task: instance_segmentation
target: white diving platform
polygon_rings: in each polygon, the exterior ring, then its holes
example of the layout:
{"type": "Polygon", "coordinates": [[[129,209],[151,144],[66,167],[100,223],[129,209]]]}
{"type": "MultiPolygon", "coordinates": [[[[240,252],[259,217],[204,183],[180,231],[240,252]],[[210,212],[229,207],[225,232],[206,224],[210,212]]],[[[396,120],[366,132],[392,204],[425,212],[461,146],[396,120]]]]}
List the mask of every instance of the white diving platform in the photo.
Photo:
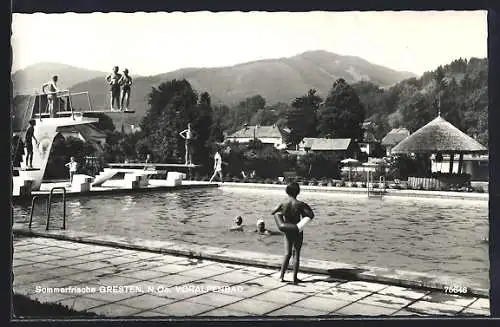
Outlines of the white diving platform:
{"type": "MultiPolygon", "coordinates": [[[[202,166],[198,165],[190,164],[192,165],[178,164],[152,163],[109,163],[107,168],[96,176],[91,186],[100,186],[107,181],[114,177],[116,174],[121,173],[136,175],[146,177],[150,175],[163,174],[167,173],[167,170],[159,170],[156,168],[186,168],[190,169],[202,166]]],[[[174,179],[179,179],[179,175],[173,172],[169,172],[174,179]]],[[[169,179],[168,175],[166,179],[169,179]]]]}
{"type": "Polygon", "coordinates": [[[201,167],[201,165],[189,164],[175,164],[155,163],[109,163],[108,166],[113,167],[141,167],[145,168],[150,167],[152,168],[157,167],[165,167],[184,168],[194,168],[201,167]]]}
{"type": "MultiPolygon", "coordinates": [[[[58,103],[53,113],[53,118],[49,112],[47,94],[36,94],[29,95],[24,114],[21,120],[22,128],[21,132],[24,133],[31,119],[35,120],[34,135],[39,143],[33,146],[33,166],[36,168],[27,168],[26,153],[23,154],[19,167],[13,168],[19,172],[19,176],[13,176],[14,188],[14,194],[22,193],[24,189],[28,189],[35,191],[40,190],[41,183],[44,175],[54,139],[58,132],[59,127],[97,123],[100,119],[89,115],[97,113],[114,114],[127,114],[134,113],[134,110],[114,110],[104,107],[97,110],[93,110],[91,100],[88,92],[72,92],[66,90],[57,93],[58,103]],[[74,96],[81,96],[79,100],[74,96]],[[79,109],[75,110],[75,104],[79,109]]],[[[147,171],[148,176],[159,172],[147,171]]],[[[142,181],[140,173],[133,174],[142,181]]],[[[19,142],[15,150],[18,150],[19,142]]]]}

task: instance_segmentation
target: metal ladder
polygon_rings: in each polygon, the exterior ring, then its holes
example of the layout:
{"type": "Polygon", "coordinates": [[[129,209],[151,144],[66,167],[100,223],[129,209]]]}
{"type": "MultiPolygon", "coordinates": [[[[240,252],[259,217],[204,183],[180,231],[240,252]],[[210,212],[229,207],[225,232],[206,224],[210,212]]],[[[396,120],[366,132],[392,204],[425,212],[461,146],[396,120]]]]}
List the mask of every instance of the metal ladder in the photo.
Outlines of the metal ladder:
{"type": "MultiPolygon", "coordinates": [[[[47,213],[46,220],[46,226],[45,230],[49,230],[50,217],[51,211],[52,197],[55,190],[62,190],[63,198],[63,224],[61,229],[65,230],[66,226],[66,188],[64,187],[53,187],[50,192],[49,197],[47,202],[46,213],[47,213]]],[[[37,199],[40,199],[40,197],[35,195],[32,199],[30,214],[29,224],[28,228],[31,229],[33,217],[33,210],[37,199]]]]}
{"type": "Polygon", "coordinates": [[[379,181],[379,188],[374,188],[372,184],[374,183],[372,173],[373,172],[369,171],[367,173],[367,193],[368,197],[372,197],[373,196],[378,197],[382,197],[386,192],[385,182],[385,178],[384,176],[380,176],[379,181]]]}

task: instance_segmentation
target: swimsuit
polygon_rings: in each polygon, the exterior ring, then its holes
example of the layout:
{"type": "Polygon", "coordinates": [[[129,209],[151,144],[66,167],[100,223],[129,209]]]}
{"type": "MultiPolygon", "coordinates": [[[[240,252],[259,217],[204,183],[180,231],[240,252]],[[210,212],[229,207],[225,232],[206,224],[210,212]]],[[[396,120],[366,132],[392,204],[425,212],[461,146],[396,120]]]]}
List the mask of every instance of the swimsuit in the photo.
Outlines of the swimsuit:
{"type": "Polygon", "coordinates": [[[131,85],[131,78],[130,76],[126,76],[124,75],[121,79],[122,84],[121,85],[123,90],[126,91],[130,91],[131,85]]]}
{"type": "Polygon", "coordinates": [[[121,76],[122,75],[113,73],[108,76],[108,80],[110,84],[110,90],[113,95],[116,96],[120,94],[120,85],[119,83],[121,76]]]}
{"type": "Polygon", "coordinates": [[[217,160],[217,164],[215,166],[215,171],[222,171],[222,160],[220,155],[218,154],[214,157],[219,160],[217,160]]]}

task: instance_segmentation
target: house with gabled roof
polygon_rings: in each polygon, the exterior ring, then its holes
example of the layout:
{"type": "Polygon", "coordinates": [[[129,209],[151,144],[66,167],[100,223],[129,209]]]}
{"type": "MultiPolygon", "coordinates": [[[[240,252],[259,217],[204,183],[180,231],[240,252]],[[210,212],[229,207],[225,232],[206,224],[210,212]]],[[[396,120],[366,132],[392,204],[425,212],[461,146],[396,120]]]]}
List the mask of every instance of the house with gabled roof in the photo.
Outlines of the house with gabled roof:
{"type": "Polygon", "coordinates": [[[340,157],[345,158],[352,158],[356,159],[358,157],[360,150],[359,146],[353,139],[347,138],[305,138],[298,144],[299,152],[307,153],[309,151],[317,153],[332,154],[336,154],[340,157]]]}
{"type": "Polygon", "coordinates": [[[391,150],[402,141],[407,138],[410,134],[409,130],[405,128],[394,128],[382,139],[381,143],[383,147],[385,147],[386,151],[386,155],[389,156],[391,155],[391,150]]]}
{"type": "Polygon", "coordinates": [[[282,149],[286,148],[286,144],[282,132],[278,126],[274,124],[275,125],[264,126],[258,125],[250,126],[246,125],[241,129],[229,135],[224,138],[228,141],[240,143],[247,143],[251,141],[256,139],[265,144],[274,146],[275,148],[282,149]]]}

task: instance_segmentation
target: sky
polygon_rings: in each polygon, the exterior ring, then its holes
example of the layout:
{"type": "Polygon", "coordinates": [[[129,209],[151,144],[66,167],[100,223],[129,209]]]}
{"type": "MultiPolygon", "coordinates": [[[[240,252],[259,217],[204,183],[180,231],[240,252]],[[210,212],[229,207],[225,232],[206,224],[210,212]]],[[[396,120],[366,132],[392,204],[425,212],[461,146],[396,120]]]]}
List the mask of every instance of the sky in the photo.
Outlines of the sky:
{"type": "Polygon", "coordinates": [[[110,71],[113,66],[127,67],[132,75],[153,75],[188,67],[222,67],[255,60],[288,57],[312,50],[324,50],[343,55],[357,56],[376,64],[399,70],[420,74],[459,58],[487,57],[487,11],[367,12],[317,12],[301,13],[231,12],[213,13],[209,12],[137,13],[43,14],[12,14],[12,30],[13,72],[39,62],[58,62],[84,68],[105,71],[110,71]]]}

